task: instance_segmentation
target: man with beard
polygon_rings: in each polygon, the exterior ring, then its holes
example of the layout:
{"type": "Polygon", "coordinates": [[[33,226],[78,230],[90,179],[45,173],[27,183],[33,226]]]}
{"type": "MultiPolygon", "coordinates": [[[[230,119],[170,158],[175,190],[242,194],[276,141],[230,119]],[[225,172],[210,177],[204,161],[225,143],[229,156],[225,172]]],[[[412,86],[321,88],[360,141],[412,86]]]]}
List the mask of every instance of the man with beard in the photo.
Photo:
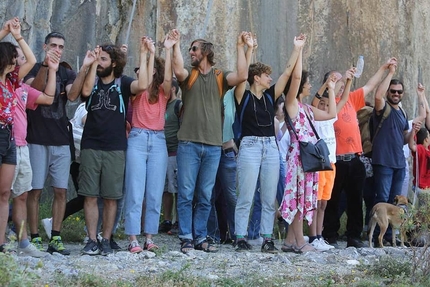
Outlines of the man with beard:
{"type": "Polygon", "coordinates": [[[210,202],[222,150],[222,97],[228,86],[234,86],[246,80],[248,73],[244,49],[245,43],[244,37],[245,31],[240,34],[237,41],[237,72],[223,72],[222,92],[218,86],[218,79],[220,70],[214,68],[214,57],[213,44],[203,39],[194,40],[188,49],[191,60],[191,67],[184,67],[184,63],[180,48],[180,36],[179,31],[173,29],[170,33],[176,40],[173,50],[173,70],[182,87],[183,110],[182,123],[178,133],[179,144],[177,152],[178,174],[178,197],[177,204],[179,224],[179,237],[181,241],[181,252],[186,253],[194,249],[202,250],[206,252],[217,252],[218,250],[207,242],[207,223],[211,207],[210,202]]]}
{"type": "MultiPolygon", "coordinates": [[[[65,210],[71,157],[70,153],[68,123],[65,106],[68,99],[73,101],[78,97],[87,67],[84,63],[77,77],[73,71],[60,66],[57,71],[57,84],[52,105],[40,105],[34,110],[27,110],[28,116],[27,138],[31,167],[33,172],[32,189],[28,194],[27,203],[29,224],[31,236],[31,243],[43,251],[42,240],[38,233],[39,204],[41,193],[48,175],[51,179],[50,184],[55,192],[52,207],[52,231],[47,235],[50,239],[47,251],[51,253],[56,252],[65,255],[71,254],[63,245],[60,233],[65,210]]],[[[39,91],[43,91],[47,83],[49,54],[59,60],[64,50],[65,38],[61,33],[53,32],[45,37],[44,51],[45,55],[43,62],[36,64],[25,79],[26,83],[39,91]]]]}
{"type": "MultiPolygon", "coordinates": [[[[381,83],[376,92],[374,109],[372,117],[374,132],[379,126],[386,109],[391,109],[388,115],[383,121],[381,126],[373,139],[372,156],[372,160],[374,179],[374,190],[376,195],[374,203],[384,202],[393,203],[395,196],[401,194],[405,173],[406,162],[403,153],[403,146],[407,143],[412,133],[408,132],[408,120],[406,115],[399,105],[403,97],[404,89],[403,83],[397,79],[392,79],[396,69],[396,63],[389,66],[389,72],[387,76],[381,83]],[[384,98],[385,93],[386,101],[384,98]]],[[[385,238],[388,242],[392,242],[391,228],[389,228],[385,234],[385,238]]],[[[375,232],[374,238],[377,238],[379,232],[375,232]]]]}
{"type": "MultiPolygon", "coordinates": [[[[130,96],[141,93],[148,85],[148,79],[144,78],[145,73],[139,73],[138,80],[122,75],[126,62],[126,55],[119,47],[112,45],[103,45],[98,47],[87,57],[91,57],[91,66],[86,76],[81,94],[85,97],[89,97],[87,104],[88,113],[81,141],[81,159],[79,185],[79,194],[85,196],[84,211],[89,240],[82,250],[82,254],[95,255],[99,254],[106,255],[113,253],[110,242],[117,209],[117,201],[123,197],[123,186],[125,162],[125,152],[127,143],[126,134],[126,115],[130,96]],[[101,242],[97,242],[97,225],[99,214],[97,203],[98,196],[103,199],[103,208],[102,221],[103,229],[101,242]]],[[[140,70],[147,69],[148,44],[151,39],[145,37],[141,39],[140,56],[140,70]]]]}

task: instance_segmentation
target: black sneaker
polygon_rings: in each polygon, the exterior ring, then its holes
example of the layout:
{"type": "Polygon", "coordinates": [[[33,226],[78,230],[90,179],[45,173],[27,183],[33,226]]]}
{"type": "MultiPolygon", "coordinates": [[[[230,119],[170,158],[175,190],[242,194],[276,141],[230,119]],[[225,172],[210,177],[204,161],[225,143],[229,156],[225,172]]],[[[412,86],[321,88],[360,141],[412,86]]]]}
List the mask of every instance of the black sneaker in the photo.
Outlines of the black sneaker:
{"type": "Polygon", "coordinates": [[[112,251],[110,240],[108,239],[103,238],[101,242],[100,243],[100,254],[104,256],[106,256],[113,253],[113,249],[112,251]]]}
{"type": "Polygon", "coordinates": [[[114,242],[113,236],[111,236],[110,241],[110,246],[112,250],[121,250],[121,248],[115,240],[114,242]]]}
{"type": "Polygon", "coordinates": [[[86,244],[84,248],[81,251],[82,254],[89,255],[98,255],[100,254],[99,243],[91,239],[89,239],[86,244]]]}
{"type": "Polygon", "coordinates": [[[261,252],[268,253],[278,253],[278,249],[275,246],[273,241],[269,239],[267,240],[265,240],[261,248],[261,252]]]}
{"type": "Polygon", "coordinates": [[[164,220],[159,226],[159,232],[162,233],[166,233],[171,230],[172,226],[172,222],[168,220],[164,220]]]}
{"type": "Polygon", "coordinates": [[[239,240],[238,239],[236,247],[237,245],[236,251],[239,252],[243,252],[252,250],[252,246],[245,240],[239,240]]]}

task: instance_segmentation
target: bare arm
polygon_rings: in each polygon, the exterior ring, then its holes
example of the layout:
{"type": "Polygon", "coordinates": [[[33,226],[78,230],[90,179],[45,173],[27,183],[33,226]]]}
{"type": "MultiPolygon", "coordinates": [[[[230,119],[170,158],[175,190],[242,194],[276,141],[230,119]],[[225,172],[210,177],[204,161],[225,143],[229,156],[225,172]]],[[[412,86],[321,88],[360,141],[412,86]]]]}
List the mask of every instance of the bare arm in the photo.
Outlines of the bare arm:
{"type": "Polygon", "coordinates": [[[142,36],[140,46],[140,63],[138,79],[133,81],[130,86],[131,94],[137,95],[143,92],[149,86],[147,74],[147,55],[148,51],[147,46],[145,43],[146,38],[142,36]],[[145,69],[146,73],[141,72],[145,69]]]}
{"type": "Polygon", "coordinates": [[[426,118],[427,107],[426,102],[425,94],[425,90],[424,86],[420,83],[419,83],[417,88],[418,102],[418,116],[416,119],[417,121],[424,122],[424,121],[426,118]]]}
{"type": "MultiPolygon", "coordinates": [[[[235,72],[229,73],[226,78],[227,82],[229,86],[235,86],[247,80],[248,74],[248,67],[244,49],[245,41],[247,41],[247,39],[251,39],[249,41],[253,42],[252,36],[247,32],[241,32],[238,37],[237,40],[237,71],[235,72]]],[[[252,47],[252,45],[250,46],[247,47],[252,47]]]]}
{"type": "Polygon", "coordinates": [[[151,84],[152,84],[154,76],[153,70],[155,66],[154,67],[155,55],[155,47],[154,43],[151,38],[146,38],[145,43],[147,50],[149,53],[149,58],[147,62],[147,68],[145,74],[146,72],[147,78],[147,83],[148,89],[151,84]]]}
{"type": "MultiPolygon", "coordinates": [[[[83,88],[85,78],[88,71],[94,61],[96,61],[96,56],[94,52],[95,51],[90,51],[88,50],[84,59],[81,67],[72,85],[66,85],[66,89],[68,100],[73,101],[75,101],[79,96],[80,95],[83,88]]],[[[94,85],[94,80],[93,83],[94,85]]]]}
{"type": "Polygon", "coordinates": [[[173,66],[173,70],[177,78],[180,82],[185,80],[188,76],[189,75],[188,71],[184,68],[184,62],[183,57],[181,53],[180,46],[180,34],[178,30],[174,29],[169,33],[171,37],[175,39],[175,43],[173,47],[173,59],[172,64],[173,66]]]}
{"type": "Polygon", "coordinates": [[[299,37],[295,37],[294,40],[294,48],[292,53],[287,63],[284,71],[278,79],[275,85],[275,99],[277,99],[282,93],[292,73],[296,63],[305,43],[306,39],[306,38],[302,33],[299,37]]]}
{"type": "Polygon", "coordinates": [[[59,65],[59,59],[50,59],[52,58],[48,59],[48,80],[46,86],[44,90],[38,97],[35,102],[37,104],[46,105],[50,105],[52,104],[55,97],[56,87],[56,73],[58,69],[59,65]]]}
{"type": "Polygon", "coordinates": [[[416,134],[419,130],[418,126],[413,123],[412,126],[411,135],[408,140],[408,144],[409,148],[412,152],[416,152],[416,148],[415,137],[416,134]]]}
{"type": "Polygon", "coordinates": [[[392,57],[378,69],[378,70],[368,81],[365,86],[363,86],[364,95],[365,97],[372,91],[373,91],[380,82],[385,72],[389,67],[390,65],[395,63],[397,66],[397,62],[396,58],[392,57]]]}
{"type": "MultiPolygon", "coordinates": [[[[317,93],[319,96],[320,97],[323,95],[327,87],[327,81],[329,80],[328,78],[326,82],[322,84],[317,93]]],[[[317,107],[319,103],[320,98],[315,97],[317,96],[315,96],[312,101],[311,105],[315,107],[317,107]]]]}
{"type": "Polygon", "coordinates": [[[285,103],[285,107],[287,112],[291,119],[296,117],[298,112],[298,102],[297,98],[298,94],[298,90],[300,85],[302,73],[302,48],[301,48],[291,76],[291,83],[288,91],[286,95],[285,103]]]}
{"type": "Polygon", "coordinates": [[[170,98],[171,89],[172,85],[172,58],[171,56],[173,45],[172,39],[169,38],[169,35],[167,35],[164,42],[165,52],[165,71],[163,85],[163,89],[165,94],[167,98],[170,98]]]}
{"type": "Polygon", "coordinates": [[[389,65],[389,72],[377,89],[375,96],[375,105],[374,105],[376,113],[380,115],[380,111],[384,108],[385,104],[385,101],[384,96],[386,93],[389,87],[390,82],[395,72],[395,71],[397,63],[396,60],[394,65],[394,63],[389,65]]]}
{"type": "Polygon", "coordinates": [[[340,113],[339,112],[347,102],[349,98],[350,91],[352,82],[352,80],[356,71],[356,68],[352,68],[348,70],[347,70],[344,77],[345,77],[346,81],[343,93],[342,94],[340,101],[337,103],[336,108],[336,113],[340,113]]]}
{"type": "MultiPolygon", "coordinates": [[[[245,40],[246,43],[248,47],[246,53],[243,51],[244,47],[242,47],[242,52],[241,50],[240,52],[238,48],[238,56],[239,59],[239,54],[244,54],[246,65],[246,69],[248,70],[252,59],[253,45],[253,39],[250,33],[244,32],[243,32],[238,36],[244,38],[241,40],[245,40]]],[[[236,85],[235,91],[235,95],[236,101],[240,104],[242,101],[243,95],[245,91],[246,87],[246,80],[245,80],[240,83],[236,85]]]]}
{"type": "Polygon", "coordinates": [[[333,75],[328,78],[330,79],[327,83],[328,92],[329,96],[329,100],[328,111],[321,110],[315,107],[311,106],[311,107],[313,111],[315,120],[321,121],[325,120],[329,120],[335,118],[336,116],[336,110],[335,95],[334,91],[337,78],[333,75]]]}

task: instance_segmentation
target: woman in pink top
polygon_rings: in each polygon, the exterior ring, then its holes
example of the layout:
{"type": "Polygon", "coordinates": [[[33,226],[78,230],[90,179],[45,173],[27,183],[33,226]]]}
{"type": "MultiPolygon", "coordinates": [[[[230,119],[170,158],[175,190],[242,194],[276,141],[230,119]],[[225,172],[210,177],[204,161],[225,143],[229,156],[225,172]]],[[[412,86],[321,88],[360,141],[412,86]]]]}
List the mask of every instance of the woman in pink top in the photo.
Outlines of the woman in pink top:
{"type": "Polygon", "coordinates": [[[150,251],[158,248],[152,240],[152,235],[158,233],[159,221],[168,157],[164,131],[164,116],[167,103],[170,97],[172,79],[171,60],[171,50],[174,42],[167,36],[164,42],[165,52],[165,60],[155,57],[155,46],[150,38],[145,39],[146,45],[150,53],[148,62],[144,69],[140,69],[139,73],[143,73],[148,76],[149,88],[132,100],[133,113],[132,118],[132,128],[129,135],[126,156],[125,191],[125,232],[129,237],[130,242],[128,250],[133,253],[141,253],[142,249],[137,240],[137,235],[141,234],[141,220],[143,200],[146,204],[144,228],[145,239],[144,248],[150,251]]]}

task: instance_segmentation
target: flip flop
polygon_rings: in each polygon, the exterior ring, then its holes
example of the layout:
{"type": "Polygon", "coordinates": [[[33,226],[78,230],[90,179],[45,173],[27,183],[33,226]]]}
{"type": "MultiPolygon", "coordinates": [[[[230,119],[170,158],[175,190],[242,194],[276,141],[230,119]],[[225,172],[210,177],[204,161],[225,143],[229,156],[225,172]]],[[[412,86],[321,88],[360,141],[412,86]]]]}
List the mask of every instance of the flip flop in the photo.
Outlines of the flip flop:
{"type": "Polygon", "coordinates": [[[294,245],[295,244],[288,245],[290,244],[284,243],[283,242],[281,249],[284,252],[295,252],[294,245]]]}
{"type": "Polygon", "coordinates": [[[309,252],[316,251],[316,250],[311,244],[307,243],[303,244],[303,245],[299,247],[300,246],[295,246],[294,244],[293,248],[295,253],[301,254],[309,252]],[[310,249],[307,248],[311,247],[310,248],[310,249]],[[309,250],[306,250],[307,249],[309,250]]]}

